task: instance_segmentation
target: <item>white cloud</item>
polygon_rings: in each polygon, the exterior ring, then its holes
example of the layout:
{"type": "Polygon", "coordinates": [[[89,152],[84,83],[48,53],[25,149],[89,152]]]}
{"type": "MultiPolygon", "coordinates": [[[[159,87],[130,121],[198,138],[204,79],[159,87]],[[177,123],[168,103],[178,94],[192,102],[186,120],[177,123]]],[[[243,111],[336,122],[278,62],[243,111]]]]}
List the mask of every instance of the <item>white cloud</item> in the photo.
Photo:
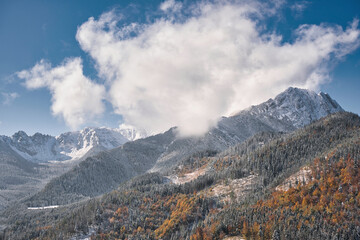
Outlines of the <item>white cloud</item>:
{"type": "Polygon", "coordinates": [[[8,93],[6,92],[2,92],[1,94],[3,97],[3,105],[10,105],[15,99],[19,97],[19,94],[15,92],[8,93]]]}
{"type": "Polygon", "coordinates": [[[182,3],[180,2],[178,2],[174,0],[168,0],[164,1],[160,6],[160,9],[165,12],[170,12],[168,11],[175,12],[179,12],[182,7],[182,3]]]}
{"type": "Polygon", "coordinates": [[[80,58],[68,58],[59,66],[52,68],[50,63],[42,60],[31,69],[22,71],[17,73],[18,78],[25,79],[25,86],[29,89],[36,89],[45,87],[49,89],[52,95],[52,111],[54,115],[63,117],[65,121],[71,128],[75,129],[79,126],[87,122],[97,115],[101,114],[104,110],[103,100],[105,96],[105,87],[95,83],[83,75],[82,66],[82,62],[80,58]]]}
{"type": "MultiPolygon", "coordinates": [[[[97,20],[91,18],[79,27],[76,37],[82,47],[95,61],[100,76],[106,80],[109,89],[110,99],[117,113],[122,115],[126,123],[141,127],[152,133],[165,130],[175,125],[179,126],[183,135],[203,134],[209,127],[215,125],[220,115],[226,115],[267,99],[290,86],[295,86],[315,89],[328,80],[329,65],[345,56],[359,46],[359,37],[358,20],[345,30],[338,26],[314,25],[302,25],[295,31],[296,37],[292,42],[282,42],[282,36],[274,33],[263,33],[266,28],[262,22],[270,14],[276,14],[277,8],[270,8],[253,1],[238,4],[233,1],[220,1],[220,3],[205,2],[190,7],[192,13],[179,17],[182,21],[176,21],[173,16],[161,18],[150,24],[130,24],[126,26],[118,27],[115,12],[105,13],[97,20]]],[[[160,6],[164,11],[175,5],[175,1],[166,1],[160,6]]]]}
{"type": "MultiPolygon", "coordinates": [[[[254,104],[262,102],[291,86],[315,89],[329,80],[329,72],[334,64],[359,46],[359,32],[357,19],[345,29],[335,25],[303,25],[294,31],[295,38],[290,42],[284,42],[281,35],[266,30],[266,18],[278,13],[280,7],[284,4],[283,0],[274,1],[270,4],[253,1],[201,1],[190,6],[185,6],[180,2],[173,0],[167,0],[159,6],[165,16],[146,24],[138,23],[120,24],[124,17],[113,11],[105,13],[98,18],[90,18],[78,28],[76,37],[82,49],[94,59],[96,69],[106,85],[95,83],[83,75],[81,58],[66,59],[60,66],[53,67],[43,60],[30,69],[19,72],[17,76],[25,80],[26,88],[33,89],[47,87],[52,93],[52,111],[54,115],[63,117],[68,125],[75,128],[87,122],[104,111],[103,101],[105,97],[113,106],[116,113],[122,115],[126,123],[153,133],[163,131],[173,126],[179,126],[180,132],[183,136],[202,134],[216,124],[221,115],[228,115],[254,104]]],[[[303,10],[304,5],[296,6],[297,10],[303,10]]]]}

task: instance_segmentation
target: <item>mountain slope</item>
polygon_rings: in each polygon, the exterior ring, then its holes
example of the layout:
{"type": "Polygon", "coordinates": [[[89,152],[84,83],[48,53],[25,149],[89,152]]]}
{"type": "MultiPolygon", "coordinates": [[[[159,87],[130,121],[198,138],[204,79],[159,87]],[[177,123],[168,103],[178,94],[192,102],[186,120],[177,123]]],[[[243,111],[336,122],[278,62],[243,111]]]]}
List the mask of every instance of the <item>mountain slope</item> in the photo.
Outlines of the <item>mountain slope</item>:
{"type": "Polygon", "coordinates": [[[280,117],[286,114],[291,115],[295,112],[304,112],[315,118],[331,112],[342,111],[342,108],[337,105],[332,106],[323,102],[330,103],[321,94],[317,95],[311,91],[292,88],[277,96],[275,101],[270,99],[268,102],[274,101],[271,108],[266,107],[262,104],[243,111],[236,115],[228,118],[222,118],[217,126],[201,137],[183,138],[177,138],[175,127],[163,134],[127,143],[121,147],[108,152],[101,153],[86,160],[70,172],[50,182],[44,190],[32,198],[31,205],[53,202],[60,204],[65,204],[84,196],[95,196],[107,192],[125,180],[147,171],[152,172],[170,173],[181,161],[197,153],[206,151],[219,152],[244,141],[259,132],[287,132],[295,130],[299,124],[305,124],[305,120],[301,123],[296,119],[280,117]],[[284,104],[295,106],[287,109],[284,104]],[[317,113],[312,112],[316,109],[321,111],[317,113]],[[103,169],[111,170],[106,173],[103,169]],[[156,139],[160,139],[161,145],[156,139]],[[54,196],[51,200],[48,196],[54,196]],[[306,105],[299,103],[306,102],[306,105]],[[73,195],[75,198],[69,197],[73,195]]]}
{"type": "Polygon", "coordinates": [[[328,239],[334,236],[338,239],[356,239],[360,225],[358,219],[359,208],[358,163],[360,159],[360,117],[350,113],[336,113],[292,133],[279,135],[275,134],[270,142],[267,134],[257,136],[214,157],[205,157],[203,162],[211,166],[207,173],[191,182],[179,185],[166,182],[159,173],[146,174],[135,178],[123,184],[116,190],[100,198],[80,204],[76,207],[68,206],[44,213],[29,212],[24,216],[11,219],[14,225],[5,232],[5,237],[13,239],[37,237],[41,239],[55,239],[75,237],[77,233],[79,238],[91,235],[95,238],[168,239],[223,239],[227,236],[235,236],[239,238],[268,239],[274,238],[281,239],[328,239]],[[304,166],[309,166],[312,170],[313,180],[304,185],[299,184],[285,193],[267,194],[274,191],[275,187],[304,166]],[[243,189],[237,189],[238,183],[243,183],[243,189]],[[226,188],[231,188],[227,193],[226,188]]]}
{"type": "Polygon", "coordinates": [[[19,190],[23,186],[27,185],[26,188],[29,188],[29,185],[36,184],[38,182],[34,179],[32,177],[36,171],[37,164],[30,162],[23,158],[15,152],[0,138],[0,210],[10,202],[17,199],[21,194],[19,194],[19,190]]]}

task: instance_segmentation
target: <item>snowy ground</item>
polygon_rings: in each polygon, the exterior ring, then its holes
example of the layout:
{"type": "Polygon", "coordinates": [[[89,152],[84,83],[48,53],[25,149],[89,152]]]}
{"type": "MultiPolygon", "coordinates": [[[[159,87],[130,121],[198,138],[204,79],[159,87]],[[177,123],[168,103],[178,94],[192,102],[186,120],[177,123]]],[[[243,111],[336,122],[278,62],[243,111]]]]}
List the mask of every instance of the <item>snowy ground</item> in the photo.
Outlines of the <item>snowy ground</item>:
{"type": "Polygon", "coordinates": [[[296,187],[298,183],[302,184],[305,183],[305,184],[309,182],[311,173],[311,169],[310,168],[306,166],[299,171],[287,178],[283,183],[276,187],[275,191],[286,191],[291,187],[289,186],[296,187]]]}
{"type": "Polygon", "coordinates": [[[37,210],[52,209],[57,208],[60,206],[58,205],[53,205],[51,206],[37,207],[28,207],[28,210],[37,210]]]}
{"type": "Polygon", "coordinates": [[[172,183],[177,184],[183,184],[187,182],[189,182],[196,179],[200,176],[205,174],[207,172],[207,168],[200,168],[193,172],[189,173],[187,173],[181,176],[175,175],[169,176],[167,177],[172,183]]]}
{"type": "Polygon", "coordinates": [[[218,198],[225,203],[231,201],[232,199],[235,200],[242,198],[249,191],[253,188],[253,184],[257,183],[258,177],[257,175],[250,175],[250,176],[238,179],[224,181],[207,190],[207,194],[210,196],[213,196],[218,198]]]}

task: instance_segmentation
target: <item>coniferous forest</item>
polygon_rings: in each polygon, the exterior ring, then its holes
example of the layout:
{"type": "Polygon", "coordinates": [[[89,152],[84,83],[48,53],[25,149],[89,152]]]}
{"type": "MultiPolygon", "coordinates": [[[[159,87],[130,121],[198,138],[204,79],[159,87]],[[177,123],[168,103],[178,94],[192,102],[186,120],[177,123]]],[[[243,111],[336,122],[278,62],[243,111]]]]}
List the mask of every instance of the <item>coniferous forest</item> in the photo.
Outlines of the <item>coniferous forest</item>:
{"type": "Polygon", "coordinates": [[[11,226],[2,232],[1,239],[83,239],[87,236],[91,239],[224,239],[234,236],[245,239],[360,239],[360,174],[359,170],[360,148],[360,117],[352,113],[340,112],[326,117],[292,133],[260,133],[242,143],[221,152],[209,150],[196,153],[185,159],[165,174],[155,173],[146,173],[121,184],[117,189],[105,195],[54,209],[37,212],[17,211],[10,207],[7,212],[11,226]],[[178,179],[184,179],[195,172],[199,175],[178,184],[172,181],[175,175],[178,179]]]}

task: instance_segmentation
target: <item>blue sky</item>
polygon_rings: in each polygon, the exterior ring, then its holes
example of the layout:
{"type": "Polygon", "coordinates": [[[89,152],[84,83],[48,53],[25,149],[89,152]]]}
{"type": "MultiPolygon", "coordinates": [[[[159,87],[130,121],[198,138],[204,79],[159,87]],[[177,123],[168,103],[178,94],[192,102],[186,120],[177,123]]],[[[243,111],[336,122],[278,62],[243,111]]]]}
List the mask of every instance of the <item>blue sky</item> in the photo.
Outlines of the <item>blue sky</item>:
{"type": "MultiPolygon", "coordinates": [[[[151,57],[144,62],[127,54],[136,54],[140,48],[135,39],[137,35],[150,46],[144,52],[157,53],[158,47],[179,43],[174,41],[160,45],[151,45],[163,33],[170,37],[177,37],[169,28],[189,33],[190,26],[181,27],[191,18],[201,18],[205,21],[194,21],[194,27],[216,16],[216,8],[224,6],[220,4],[211,7],[208,15],[202,12],[199,16],[189,10],[195,1],[169,1],[169,8],[160,1],[79,1],[40,1],[2,0],[0,6],[0,135],[10,135],[19,130],[23,130],[30,134],[40,132],[53,135],[87,126],[101,126],[116,127],[124,121],[128,123],[155,132],[173,125],[184,125],[188,131],[194,130],[186,127],[189,121],[199,129],[213,123],[217,117],[201,111],[208,106],[215,107],[214,114],[221,115],[257,102],[274,95],[292,82],[285,82],[277,83],[269,91],[260,88],[258,97],[251,100],[242,93],[235,93],[224,100],[220,96],[227,96],[228,89],[218,84],[215,77],[212,85],[205,81],[207,75],[202,73],[206,67],[196,68],[183,63],[186,59],[180,62],[181,67],[166,67],[157,71],[148,69],[157,69],[162,58],[155,59],[153,67],[151,57]],[[64,59],[80,58],[82,68],[81,83],[90,82],[89,89],[98,86],[99,99],[101,106],[97,107],[97,111],[66,108],[78,99],[55,99],[55,92],[62,93],[52,83],[46,82],[34,87],[34,76],[29,74],[21,78],[17,73],[24,70],[29,71],[43,59],[52,66],[46,69],[47,73],[59,66],[64,66],[64,59]],[[119,58],[119,70],[114,62],[109,72],[119,77],[101,72],[108,67],[104,62],[115,61],[113,55],[106,59],[108,48],[97,49],[92,42],[89,46],[86,40],[91,29],[94,34],[109,33],[126,34],[119,27],[130,26],[132,22],[137,24],[130,34],[122,38],[114,35],[115,40],[123,45],[113,51],[125,54],[130,64],[119,58]],[[169,102],[169,96],[160,97],[164,91],[172,92],[171,87],[182,89],[173,93],[175,97],[187,92],[193,85],[209,91],[209,96],[219,93],[219,98],[215,100],[205,95],[200,98],[189,92],[191,101],[169,102]],[[178,86],[180,78],[174,77],[177,82],[164,82],[171,76],[179,76],[194,79],[178,86]],[[101,15],[110,11],[110,21],[104,17],[105,24],[95,31],[93,27],[101,24],[101,15]],[[146,77],[157,72],[163,81],[146,77]],[[108,24],[114,20],[118,28],[112,31],[108,24]],[[74,111],[82,120],[68,118],[74,111]],[[61,103],[60,109],[52,110],[54,102],[61,103]],[[144,97],[133,97],[130,93],[135,95],[144,92],[144,97]],[[194,122],[186,116],[197,115],[194,122]],[[146,67],[137,69],[135,64],[146,65],[146,67]],[[79,26],[84,26],[81,32],[77,35],[79,26]],[[155,24],[159,19],[163,19],[162,23],[155,24]],[[188,75],[179,71],[195,73],[188,75]],[[89,21],[89,17],[94,17],[94,22],[89,21]],[[216,91],[210,87],[216,86],[216,91]],[[126,80],[132,84],[125,84],[126,80]]],[[[246,24],[256,23],[258,32],[283,38],[274,47],[282,47],[287,44],[294,45],[299,38],[295,31],[300,25],[307,24],[336,29],[335,25],[343,27],[343,33],[360,14],[360,2],[356,0],[336,1],[289,1],[276,8],[275,14],[262,10],[260,14],[247,6],[246,11],[255,15],[256,20],[251,21],[246,24]]],[[[317,82],[315,88],[329,93],[346,110],[360,114],[360,48],[354,48],[345,53],[343,57],[335,57],[339,53],[330,51],[325,62],[321,61],[311,66],[316,73],[321,72],[322,79],[317,82]]],[[[184,36],[182,51],[187,52],[194,47],[184,36]]],[[[231,70],[235,67],[226,61],[218,60],[210,64],[222,65],[231,70]]],[[[315,77],[310,73],[301,81],[291,80],[297,85],[301,86],[310,84],[305,78],[315,77]]],[[[241,87],[247,82],[235,82],[229,78],[222,81],[241,87]]],[[[238,59],[238,56],[226,55],[225,59],[238,59]]],[[[247,18],[243,16],[234,20],[241,21],[247,18]]],[[[235,71],[230,73],[236,76],[242,73],[235,71]]],[[[161,53],[164,58],[174,56],[161,53]]],[[[340,44],[334,40],[334,48],[340,44]]],[[[222,51],[216,48],[215,55],[222,51]]],[[[107,43],[107,47],[118,46],[107,43]]],[[[49,81],[55,81],[52,74],[49,81]]],[[[350,47],[356,45],[357,38],[350,47]]],[[[94,41],[101,42],[98,36],[94,41]]],[[[227,31],[226,36],[233,37],[227,31]]],[[[211,76],[217,76],[216,70],[211,76]]],[[[171,62],[173,66],[179,62],[171,62]]],[[[199,54],[203,53],[200,46],[199,54]]],[[[231,4],[243,5],[236,2],[231,4]]],[[[225,8],[219,11],[226,12],[225,8]]],[[[246,30],[240,29],[241,33],[246,30]]]]}

